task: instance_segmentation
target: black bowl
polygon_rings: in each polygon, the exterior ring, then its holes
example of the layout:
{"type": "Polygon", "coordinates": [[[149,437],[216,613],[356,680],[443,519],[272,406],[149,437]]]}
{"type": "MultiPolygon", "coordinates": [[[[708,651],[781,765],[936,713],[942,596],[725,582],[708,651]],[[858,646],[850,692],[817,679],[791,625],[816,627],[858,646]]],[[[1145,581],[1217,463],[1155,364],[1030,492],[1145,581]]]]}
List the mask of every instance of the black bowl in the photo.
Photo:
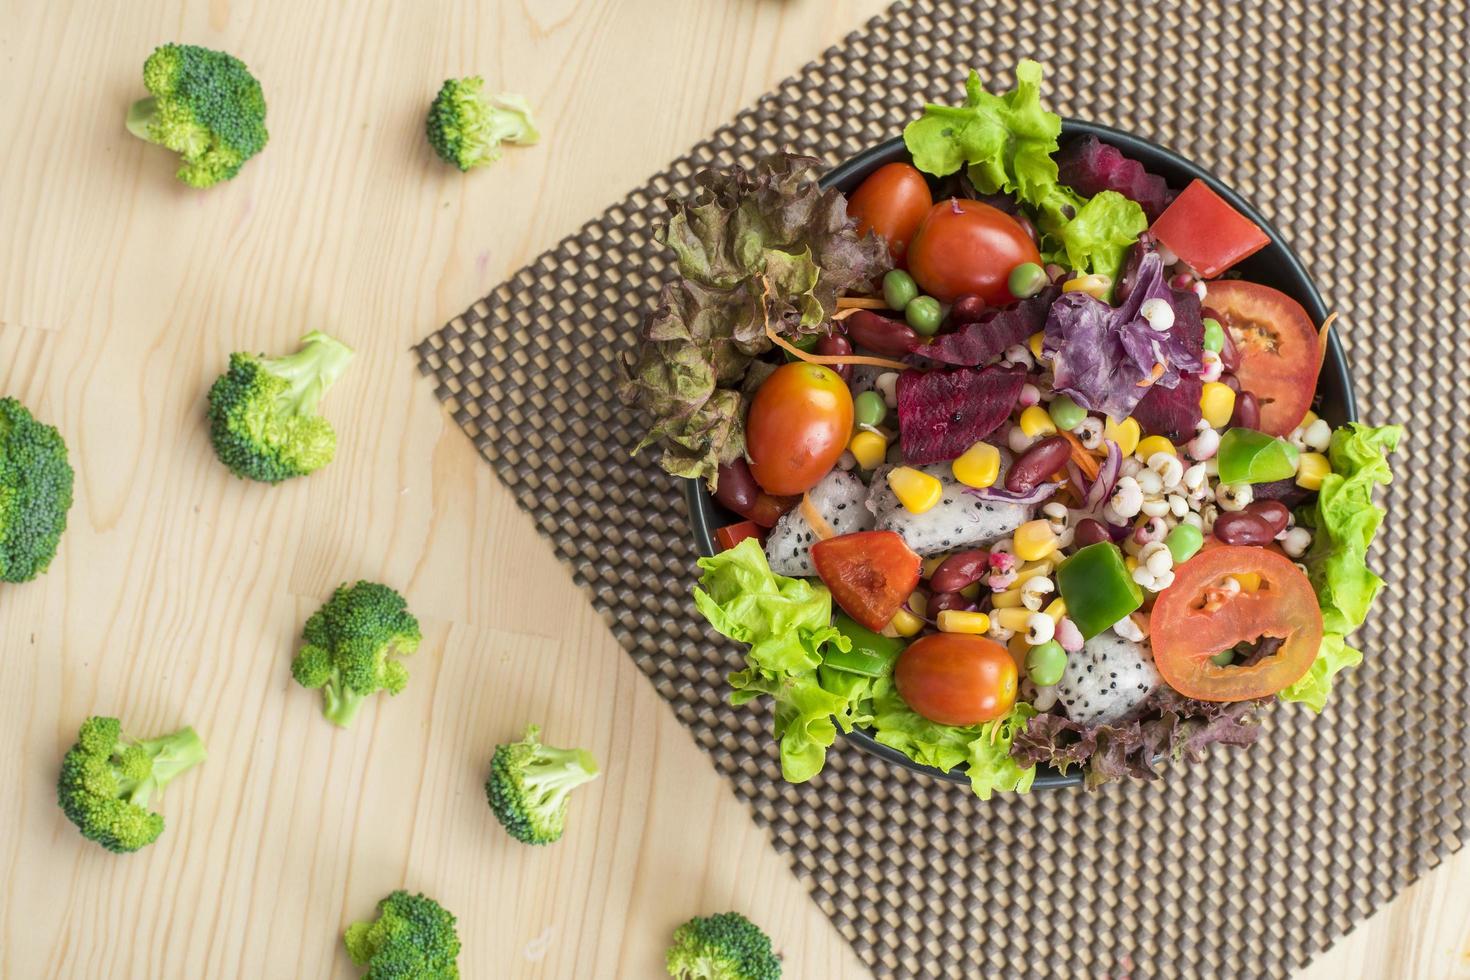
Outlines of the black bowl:
{"type": "MultiPolygon", "coordinates": [[[[1074,120],[1063,120],[1063,141],[1091,134],[1143,164],[1148,171],[1162,176],[1178,190],[1196,178],[1202,179],[1236,209],[1264,229],[1272,243],[1240,264],[1241,277],[1276,288],[1299,301],[1316,323],[1322,323],[1329,311],[1303,264],[1272,224],[1244,199],[1199,166],[1164,147],[1110,127],[1074,120]]],[[[1342,348],[1334,332],[1330,337],[1318,384],[1316,411],[1335,426],[1357,419],[1356,405],[1342,348]]],[[[862,152],[824,176],[820,184],[851,193],[868,174],[886,163],[911,160],[901,136],[862,152]]],[[[700,480],[687,480],[685,492],[695,543],[703,556],[716,552],[714,529],[739,520],[715,501],[700,480]]],[[[963,767],[947,773],[915,762],[897,750],[881,744],[865,731],[855,730],[845,737],[873,754],[911,770],[953,782],[968,783],[963,767]]],[[[1079,785],[1082,777],[1075,769],[1066,774],[1040,766],[1034,784],[1037,789],[1079,785]]]]}

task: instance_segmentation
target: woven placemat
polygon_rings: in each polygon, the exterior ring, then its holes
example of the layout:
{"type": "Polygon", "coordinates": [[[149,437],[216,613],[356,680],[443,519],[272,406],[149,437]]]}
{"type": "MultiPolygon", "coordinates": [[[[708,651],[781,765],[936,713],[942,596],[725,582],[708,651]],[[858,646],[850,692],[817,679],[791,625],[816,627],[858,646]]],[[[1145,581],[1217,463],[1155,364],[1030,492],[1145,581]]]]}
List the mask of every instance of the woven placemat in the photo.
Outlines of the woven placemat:
{"type": "Polygon", "coordinates": [[[823,909],[878,976],[1286,976],[1462,843],[1470,794],[1470,692],[1460,636],[1466,622],[1469,347],[1465,250],[1468,7],[1463,3],[1228,3],[963,4],[931,1],[893,7],[424,341],[416,350],[439,396],[587,588],[619,639],[772,834],[823,909]],[[656,468],[654,452],[630,459],[640,422],[614,400],[614,358],[631,344],[667,266],[650,230],[696,170],[790,147],[834,162],[897,133],[923,97],[959,101],[967,68],[1002,86],[1022,55],[1047,65],[1046,99],[1056,111],[1151,136],[1203,164],[1262,208],[1290,238],[1336,310],[1365,420],[1410,423],[1376,559],[1392,584],[1358,638],[1368,660],[1319,718],[1297,705],[1272,709],[1260,742],[1246,751],[1215,749],[1205,765],[1171,767],[1163,781],[978,801],[965,789],[904,772],[839,741],[819,778],[802,786],[783,784],[766,712],[726,707],[724,674],[740,663],[737,650],[702,626],[688,597],[696,568],[679,486],[656,468]]]}

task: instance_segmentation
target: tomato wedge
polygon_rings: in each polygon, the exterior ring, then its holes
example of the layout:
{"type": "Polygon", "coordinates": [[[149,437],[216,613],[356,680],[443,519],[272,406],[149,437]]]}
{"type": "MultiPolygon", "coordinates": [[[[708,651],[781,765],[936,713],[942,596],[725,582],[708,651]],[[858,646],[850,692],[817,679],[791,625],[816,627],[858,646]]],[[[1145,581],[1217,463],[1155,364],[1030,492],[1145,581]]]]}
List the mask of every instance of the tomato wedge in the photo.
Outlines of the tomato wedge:
{"type": "Polygon", "coordinates": [[[813,563],[819,576],[830,590],[836,603],[859,624],[876,632],[884,629],[915,588],[920,578],[922,559],[906,545],[902,537],[894,531],[867,531],[841,535],[815,543],[811,550],[813,563]]]}
{"type": "Polygon", "coordinates": [[[1206,279],[1212,279],[1269,244],[1269,237],[1252,221],[1237,211],[1202,180],[1194,179],[1163,212],[1150,229],[1155,237],[1206,279]]]}
{"type": "Polygon", "coordinates": [[[722,551],[731,549],[747,538],[753,537],[762,542],[767,530],[751,520],[746,520],[718,528],[715,533],[716,539],[722,551]]]}
{"type": "Polygon", "coordinates": [[[1309,580],[1288,558],[1262,548],[1246,546],[1221,546],[1202,551],[1175,571],[1175,582],[1157,597],[1149,619],[1154,660],[1163,679],[1181,695],[1218,703],[1240,701],[1273,695],[1306,675],[1317,654],[1323,634],[1322,614],[1309,580]],[[1217,666],[1210,659],[1242,642],[1253,642],[1264,637],[1283,640],[1277,649],[1249,666],[1217,666]],[[1218,589],[1225,576],[1259,575],[1260,585],[1255,592],[1224,593],[1218,589]]]}
{"type": "Polygon", "coordinates": [[[1275,288],[1237,280],[1219,280],[1208,283],[1206,305],[1219,316],[1239,352],[1240,364],[1234,373],[1242,389],[1255,394],[1260,406],[1259,430],[1277,436],[1286,436],[1302,421],[1314,398],[1321,362],[1318,332],[1302,305],[1275,288]]]}

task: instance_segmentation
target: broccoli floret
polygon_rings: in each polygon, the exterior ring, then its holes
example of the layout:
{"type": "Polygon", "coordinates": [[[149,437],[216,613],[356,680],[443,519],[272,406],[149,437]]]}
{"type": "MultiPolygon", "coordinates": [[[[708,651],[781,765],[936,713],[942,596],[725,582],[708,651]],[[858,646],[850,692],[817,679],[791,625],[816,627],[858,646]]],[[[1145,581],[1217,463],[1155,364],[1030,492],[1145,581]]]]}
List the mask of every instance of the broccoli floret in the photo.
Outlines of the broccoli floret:
{"type": "Polygon", "coordinates": [[[134,852],[156,840],[164,829],[164,818],[146,807],[176,777],[206,759],[205,746],[191,727],[156,739],[137,741],[124,740],[118,718],[93,716],[82,723],[77,742],[63,758],[58,784],[58,801],[64,813],[87,838],[116,853],[134,852]]]}
{"type": "Polygon", "coordinates": [[[440,158],[464,171],[495,162],[502,156],[502,142],[524,145],[535,144],[541,138],[532,118],[530,107],[522,96],[509,93],[486,95],[482,77],[445,80],[430,108],[426,125],[428,141],[440,158]]]}
{"type": "Polygon", "coordinates": [[[314,331],[303,337],[301,351],[278,359],[240,353],[231,354],[229,369],[215,381],[208,395],[208,415],[211,426],[211,439],[217,456],[232,472],[243,478],[273,484],[295,477],[308,475],[333,460],[337,437],[329,421],[315,413],[324,394],[340,376],[353,355],[352,349],[322,332],[314,331]]]}
{"type": "Polygon", "coordinates": [[[240,60],[226,53],[192,45],[166,44],[153,51],[143,68],[144,84],[151,95],[131,105],[125,125],[136,136],[179,153],[183,162],[176,175],[180,181],[198,188],[206,188],[235,176],[245,161],[265,147],[268,137],[265,125],[266,106],[261,86],[240,60]]]}
{"type": "Polygon", "coordinates": [[[38,421],[14,398],[0,398],[0,581],[15,583],[30,581],[46,570],[54,557],[72,505],[74,474],[69,464],[65,442],[56,429],[38,421]]]}
{"type": "Polygon", "coordinates": [[[346,948],[354,963],[367,969],[363,976],[372,980],[457,980],[459,973],[457,961],[461,945],[456,929],[456,917],[430,898],[397,890],[378,903],[376,921],[353,923],[344,934],[346,948]]]}
{"type": "Polygon", "coordinates": [[[590,753],[581,749],[560,749],[542,744],[538,739],[539,726],[530,725],[521,741],[498,745],[494,754],[486,790],[491,809],[510,835],[522,843],[545,844],[558,840],[564,832],[570,794],[573,789],[598,777],[598,765],[590,753]]]}
{"type": "Polygon", "coordinates": [[[771,940],[760,928],[738,912],[728,912],[706,917],[694,917],[677,929],[666,955],[666,967],[670,976],[682,980],[778,980],[782,971],[780,958],[773,952],[771,940]]]}
{"type": "Polygon", "coordinates": [[[361,580],[355,585],[338,587],[332,598],[307,620],[303,633],[304,644],[292,664],[293,678],[304,687],[323,689],[323,714],[334,723],[345,728],[351,724],[367,697],[383,689],[395,695],[404,689],[409,675],[398,657],[414,654],[422,640],[418,620],[406,609],[406,601],[394,588],[361,580]]]}

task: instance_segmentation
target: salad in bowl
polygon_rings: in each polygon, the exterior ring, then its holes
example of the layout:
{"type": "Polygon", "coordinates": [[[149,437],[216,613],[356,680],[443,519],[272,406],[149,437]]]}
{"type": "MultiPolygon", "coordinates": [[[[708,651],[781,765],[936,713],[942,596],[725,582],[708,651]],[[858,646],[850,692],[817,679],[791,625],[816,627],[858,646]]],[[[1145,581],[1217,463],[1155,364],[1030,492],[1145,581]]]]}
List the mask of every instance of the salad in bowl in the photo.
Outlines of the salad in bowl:
{"type": "Polygon", "coordinates": [[[769,695],[785,779],[811,779],[840,731],[912,764],[966,779],[980,797],[1055,783],[1155,777],[1165,758],[1196,758],[1206,745],[1251,743],[1259,711],[1277,699],[1323,709],[1336,677],[1362,660],[1348,643],[1382,583],[1365,559],[1384,512],[1374,501],[1401,429],[1355,422],[1340,353],[1314,289],[1270,225],[1191,166],[1149,169],[1165,152],[1101,127],[1067,124],[1042,106],[1040,65],[1023,61],[1011,91],[991,95],[972,72],[963,106],[926,105],[901,137],[822,180],[814,159],[779,152],[753,167],[704,171],[659,234],[678,263],[628,362],[621,397],[647,412],[664,469],[688,480],[697,530],[720,513],[692,599],[715,630],[748,646],[744,668],[729,677],[735,706],[769,695]],[[1316,316],[1283,288],[1269,256],[1310,293],[1316,316]]]}

